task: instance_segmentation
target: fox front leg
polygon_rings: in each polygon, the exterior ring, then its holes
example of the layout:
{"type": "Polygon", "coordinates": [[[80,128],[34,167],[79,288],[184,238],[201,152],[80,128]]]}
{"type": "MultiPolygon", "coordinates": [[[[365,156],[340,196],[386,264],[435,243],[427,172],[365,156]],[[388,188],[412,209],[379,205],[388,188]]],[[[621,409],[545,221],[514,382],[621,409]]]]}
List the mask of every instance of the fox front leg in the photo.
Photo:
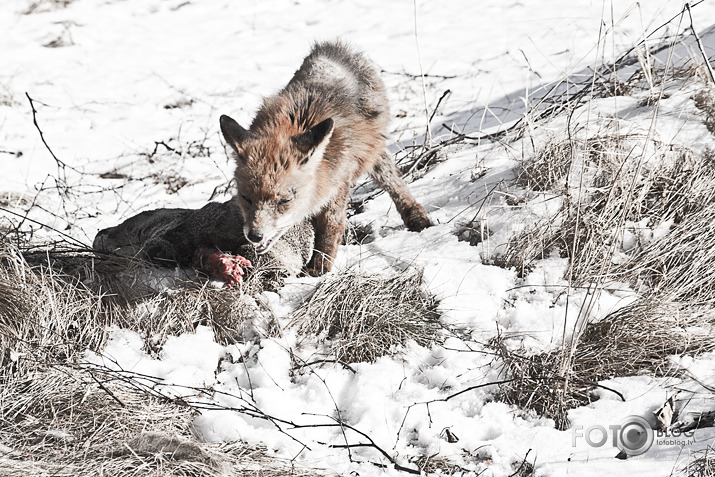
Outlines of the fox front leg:
{"type": "Polygon", "coordinates": [[[315,242],[314,251],[311,259],[306,267],[307,274],[314,276],[319,276],[330,271],[332,268],[334,260],[343,237],[345,227],[346,213],[349,197],[349,187],[344,187],[340,191],[314,219],[315,235],[315,242]]]}

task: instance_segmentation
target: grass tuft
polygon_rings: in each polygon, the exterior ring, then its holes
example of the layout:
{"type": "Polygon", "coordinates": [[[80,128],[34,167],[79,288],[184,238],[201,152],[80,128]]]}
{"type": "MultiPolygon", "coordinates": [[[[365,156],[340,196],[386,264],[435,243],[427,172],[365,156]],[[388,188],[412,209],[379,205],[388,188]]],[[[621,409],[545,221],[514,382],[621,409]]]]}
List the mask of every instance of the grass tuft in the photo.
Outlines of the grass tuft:
{"type": "Polygon", "coordinates": [[[556,190],[563,186],[564,179],[568,173],[572,162],[573,148],[573,144],[569,141],[554,141],[548,143],[535,154],[533,158],[521,162],[519,166],[516,182],[520,186],[533,191],[547,191],[556,190]]]}
{"type": "Polygon", "coordinates": [[[711,134],[715,134],[715,88],[710,83],[695,94],[693,98],[695,102],[696,107],[704,113],[705,117],[704,123],[711,134]]]}
{"type": "Polygon", "coordinates": [[[78,279],[43,266],[31,267],[16,248],[6,247],[0,250],[0,337],[0,368],[10,365],[14,367],[23,361],[22,356],[35,353],[40,350],[48,360],[55,361],[71,360],[88,349],[99,349],[105,338],[105,324],[101,298],[93,293],[78,279]]]}
{"type": "Polygon", "coordinates": [[[374,362],[377,358],[395,353],[397,347],[404,345],[409,339],[424,347],[433,342],[440,327],[436,300],[422,289],[422,272],[409,271],[388,276],[366,275],[350,271],[327,276],[310,299],[294,313],[293,322],[299,324],[299,331],[304,334],[319,335],[330,344],[331,352],[337,360],[345,363],[360,362],[374,362]]]}
{"type": "Polygon", "coordinates": [[[693,458],[682,471],[681,474],[686,477],[715,477],[715,447],[711,446],[707,446],[703,451],[694,454],[693,458]]]}

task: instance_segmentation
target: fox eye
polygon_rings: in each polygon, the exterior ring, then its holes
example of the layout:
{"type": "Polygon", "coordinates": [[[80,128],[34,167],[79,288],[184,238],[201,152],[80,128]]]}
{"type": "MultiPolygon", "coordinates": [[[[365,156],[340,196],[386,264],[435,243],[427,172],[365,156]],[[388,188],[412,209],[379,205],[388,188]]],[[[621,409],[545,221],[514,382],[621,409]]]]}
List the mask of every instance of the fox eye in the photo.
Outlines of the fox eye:
{"type": "Polygon", "coordinates": [[[288,204],[288,203],[292,201],[293,197],[287,197],[279,200],[277,205],[280,206],[284,206],[288,204]]]}
{"type": "Polygon", "coordinates": [[[241,195],[241,197],[244,201],[250,205],[252,205],[253,201],[246,196],[245,195],[241,195]]]}

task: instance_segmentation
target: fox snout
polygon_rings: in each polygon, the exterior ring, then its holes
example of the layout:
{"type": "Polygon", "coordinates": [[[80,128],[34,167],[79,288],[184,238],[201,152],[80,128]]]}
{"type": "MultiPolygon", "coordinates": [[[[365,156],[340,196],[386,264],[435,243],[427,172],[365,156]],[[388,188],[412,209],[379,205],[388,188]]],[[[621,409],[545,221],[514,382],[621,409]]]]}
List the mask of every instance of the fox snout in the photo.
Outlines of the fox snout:
{"type": "Polygon", "coordinates": [[[244,234],[246,238],[254,248],[258,254],[266,253],[269,249],[272,242],[269,237],[268,240],[262,231],[258,229],[252,227],[247,224],[244,228],[244,234]]]}
{"type": "Polygon", "coordinates": [[[263,239],[263,234],[252,229],[250,229],[248,233],[246,235],[247,239],[254,244],[256,244],[260,243],[263,239]]]}

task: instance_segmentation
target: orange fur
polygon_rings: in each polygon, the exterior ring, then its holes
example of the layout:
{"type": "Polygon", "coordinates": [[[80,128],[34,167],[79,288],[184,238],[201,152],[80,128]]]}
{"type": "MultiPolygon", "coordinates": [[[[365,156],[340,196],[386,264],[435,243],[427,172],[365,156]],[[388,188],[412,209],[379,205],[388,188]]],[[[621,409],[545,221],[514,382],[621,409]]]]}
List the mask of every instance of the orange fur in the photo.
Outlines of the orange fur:
{"type": "Polygon", "coordinates": [[[424,211],[411,195],[396,166],[386,151],[385,139],[389,122],[389,108],[383,84],[371,63],[362,55],[337,42],[316,44],[286,87],[274,96],[267,98],[247,131],[226,115],[221,117],[221,128],[227,142],[234,150],[237,164],[235,176],[238,190],[236,200],[244,219],[244,233],[260,253],[265,253],[286,230],[308,217],[313,217],[316,232],[315,251],[307,272],[318,275],[330,270],[343,233],[350,188],[361,174],[368,173],[389,193],[408,228],[412,230],[421,230],[430,224],[424,211]]]}

